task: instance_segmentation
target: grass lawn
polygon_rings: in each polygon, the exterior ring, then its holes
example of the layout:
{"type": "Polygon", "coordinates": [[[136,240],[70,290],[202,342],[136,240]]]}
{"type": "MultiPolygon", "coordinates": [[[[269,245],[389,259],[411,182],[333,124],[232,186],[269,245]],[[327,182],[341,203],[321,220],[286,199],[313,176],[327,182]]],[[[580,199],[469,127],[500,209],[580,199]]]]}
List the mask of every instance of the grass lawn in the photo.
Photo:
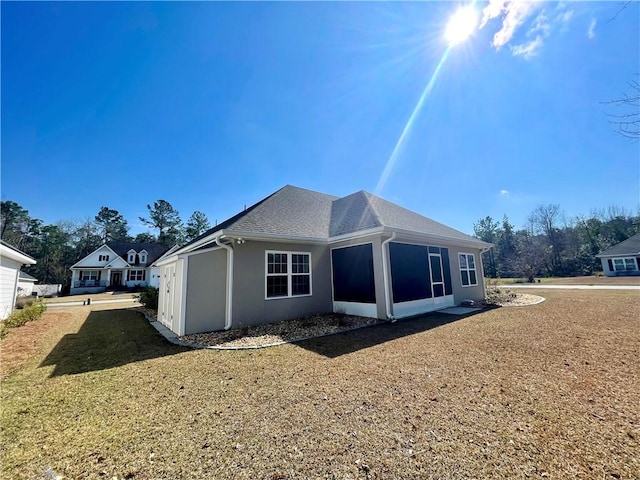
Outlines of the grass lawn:
{"type": "Polygon", "coordinates": [[[31,353],[25,363],[16,362],[1,385],[2,476],[13,479],[53,478],[51,471],[66,478],[191,479],[271,479],[562,478],[640,478],[640,327],[640,296],[634,291],[565,291],[534,291],[548,299],[537,306],[493,309],[463,318],[439,314],[263,350],[237,352],[181,349],[166,343],[140,315],[132,310],[79,307],[47,313],[38,334],[22,335],[30,325],[13,330],[1,343],[4,364],[6,352],[17,351],[23,336],[31,353]]]}
{"type": "MultiPolygon", "coordinates": [[[[635,286],[640,285],[640,276],[627,276],[615,277],[597,276],[593,275],[591,276],[569,277],[558,277],[536,278],[534,282],[544,284],[571,285],[628,285],[635,286]]],[[[530,284],[523,278],[510,279],[506,278],[504,279],[486,279],[487,285],[490,285],[495,282],[500,285],[519,284],[530,284]]]]}

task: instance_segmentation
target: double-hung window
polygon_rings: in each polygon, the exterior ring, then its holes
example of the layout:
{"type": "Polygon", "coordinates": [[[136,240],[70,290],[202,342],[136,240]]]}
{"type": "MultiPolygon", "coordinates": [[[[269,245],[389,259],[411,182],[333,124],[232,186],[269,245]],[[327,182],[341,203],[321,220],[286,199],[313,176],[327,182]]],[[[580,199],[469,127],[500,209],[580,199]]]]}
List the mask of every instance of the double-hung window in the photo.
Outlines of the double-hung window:
{"type": "Polygon", "coordinates": [[[460,253],[459,256],[460,269],[461,273],[462,286],[473,286],[477,285],[477,276],[475,262],[475,258],[473,254],[460,253]]]}
{"type": "Polygon", "coordinates": [[[282,252],[266,251],[266,265],[265,284],[266,298],[292,297],[299,296],[311,295],[311,270],[310,253],[286,252],[282,252]]]}
{"type": "Polygon", "coordinates": [[[613,260],[614,266],[614,270],[617,272],[628,271],[632,271],[636,270],[636,262],[634,258],[617,258],[613,260]]]}

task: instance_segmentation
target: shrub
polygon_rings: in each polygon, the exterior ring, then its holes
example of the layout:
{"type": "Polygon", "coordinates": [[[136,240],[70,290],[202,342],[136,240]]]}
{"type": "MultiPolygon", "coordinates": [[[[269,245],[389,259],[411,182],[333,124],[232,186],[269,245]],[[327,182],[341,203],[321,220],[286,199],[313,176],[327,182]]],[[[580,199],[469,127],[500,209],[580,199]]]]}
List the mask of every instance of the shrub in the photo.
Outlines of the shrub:
{"type": "Polygon", "coordinates": [[[146,287],[141,291],[140,295],[135,297],[139,302],[147,308],[151,310],[157,311],[158,309],[159,289],[154,287],[146,287]]]}
{"type": "Polygon", "coordinates": [[[21,309],[30,306],[35,302],[36,298],[31,296],[27,297],[17,297],[15,306],[17,309],[21,309]]]}
{"type": "Polygon", "coordinates": [[[0,324],[0,338],[3,338],[7,334],[9,329],[21,326],[31,321],[37,320],[46,310],[46,305],[40,300],[36,300],[30,305],[26,306],[20,310],[16,310],[0,324]]]}

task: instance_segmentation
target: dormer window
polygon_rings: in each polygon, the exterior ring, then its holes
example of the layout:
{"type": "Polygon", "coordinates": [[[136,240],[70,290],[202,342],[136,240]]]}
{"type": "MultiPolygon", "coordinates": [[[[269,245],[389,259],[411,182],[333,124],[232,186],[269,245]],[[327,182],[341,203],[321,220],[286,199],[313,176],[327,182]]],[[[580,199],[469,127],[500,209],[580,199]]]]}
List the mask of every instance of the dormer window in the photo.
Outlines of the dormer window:
{"type": "Polygon", "coordinates": [[[139,262],[142,264],[146,264],[147,262],[147,254],[146,250],[142,250],[139,254],[139,262]]]}
{"type": "Polygon", "coordinates": [[[134,264],[136,259],[136,251],[132,249],[127,252],[127,262],[130,264],[134,264]]]}

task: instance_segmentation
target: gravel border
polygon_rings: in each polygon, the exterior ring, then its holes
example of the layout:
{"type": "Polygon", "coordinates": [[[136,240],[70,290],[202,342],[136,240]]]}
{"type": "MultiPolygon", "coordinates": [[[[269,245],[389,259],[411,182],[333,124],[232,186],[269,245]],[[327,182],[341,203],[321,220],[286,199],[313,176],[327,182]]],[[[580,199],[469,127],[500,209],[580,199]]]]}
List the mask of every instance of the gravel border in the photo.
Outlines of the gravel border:
{"type": "MultiPolygon", "coordinates": [[[[310,316],[304,318],[229,330],[178,336],[171,332],[170,336],[162,331],[167,327],[156,327],[161,334],[174,344],[191,348],[230,351],[260,349],[324,337],[382,324],[388,322],[372,318],[348,315],[326,314],[310,316]]],[[[545,298],[537,295],[517,293],[515,299],[495,305],[502,307],[521,307],[534,305],[544,302],[545,298]]],[[[155,326],[163,325],[158,322],[153,311],[143,308],[139,308],[147,320],[155,326]]]]}

